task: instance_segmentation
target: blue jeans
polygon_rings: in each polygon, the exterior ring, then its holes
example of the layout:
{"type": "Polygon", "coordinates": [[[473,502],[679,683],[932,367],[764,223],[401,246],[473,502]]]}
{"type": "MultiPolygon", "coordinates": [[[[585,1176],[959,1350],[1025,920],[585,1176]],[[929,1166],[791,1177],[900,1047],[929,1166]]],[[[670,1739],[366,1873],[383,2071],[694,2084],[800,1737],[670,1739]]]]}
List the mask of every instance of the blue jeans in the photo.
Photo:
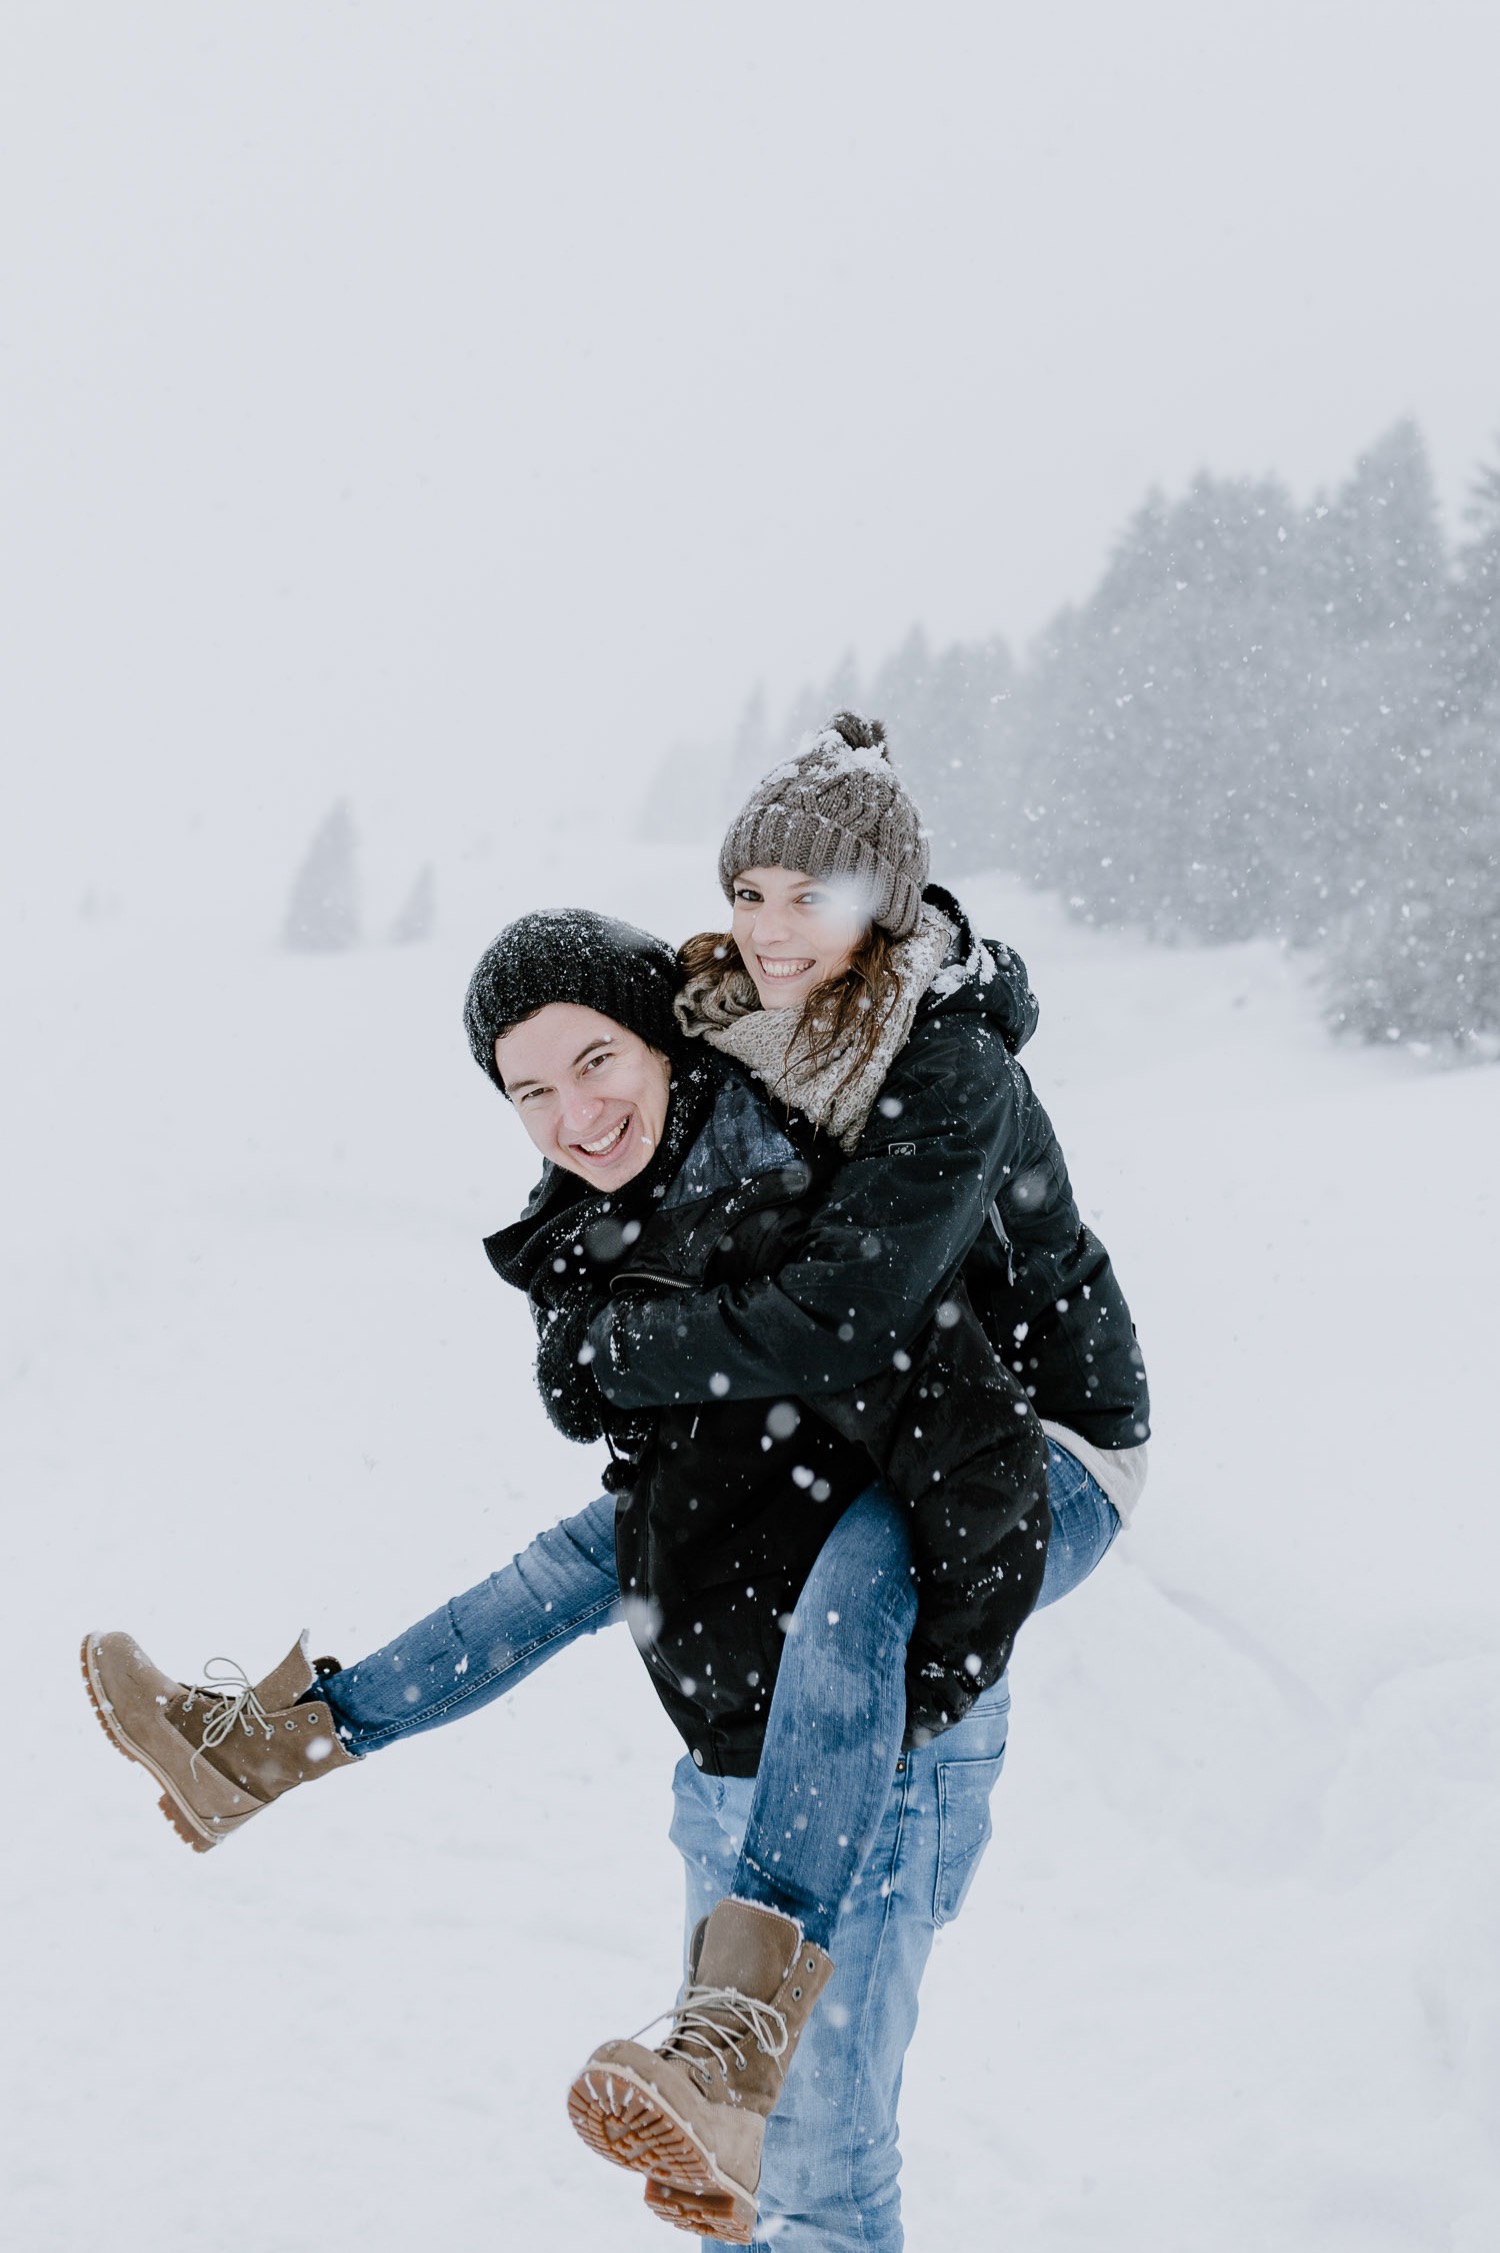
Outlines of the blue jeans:
{"type": "MultiPolygon", "coordinates": [[[[675,1773],[673,1838],[686,1862],[689,1930],[726,1892],[765,1902],[796,1917],[839,1967],[801,2044],[768,2132],[761,2201],[778,2253],[893,2253],[901,2244],[896,2107],[921,1976],[936,1928],[956,1914],[990,1835],[989,1795],[1003,1763],[1010,1698],[1004,1678],[978,1700],[965,1721],[921,1751],[903,1754],[905,1649],[914,1613],[907,1516],[874,1487],[846,1511],[831,1532],[795,1609],[755,1779],[708,1778],[685,1758],[675,1773]]],[[[351,1749],[360,1754],[444,1723],[497,1698],[570,1643],[621,1616],[613,1547],[613,1502],[607,1496],[541,1535],[508,1566],[420,1622],[396,1641],[317,1686],[351,1749]]],[[[1117,1514],[1077,1460],[1049,1442],[1049,1494],[1053,1523],[1039,1608],[1061,1599],[1093,1569],[1119,1530],[1117,1514]]]]}
{"type": "MultiPolygon", "coordinates": [[[[915,2027],[920,1983],[936,1930],[957,1916],[991,1835],[990,1796],[1004,1763],[1011,1698],[1004,1677],[978,1699],[963,1722],[921,1750],[897,1754],[880,1795],[871,1842],[841,1904],[828,1946],[836,1971],[806,2030],[767,2128],[755,2253],[897,2253],[902,2244],[897,2113],[905,2053],[915,2027]]],[[[785,1781],[768,1790],[771,1733],[756,1780],[707,1777],[685,1758],[675,1771],[672,1837],[685,1862],[688,1934],[725,1892],[743,1893],[747,1844],[783,1820],[785,1781]]],[[[1092,1572],[1120,1529],[1114,1508],[1077,1460],[1049,1443],[1049,1497],[1054,1522],[1038,1609],[1058,1601],[1092,1572]]],[[[907,1539],[906,1518],[882,1500],[861,1525],[857,1570],[845,1569],[855,1545],[826,1543],[797,1606],[815,1622],[858,1599],[862,1575],[877,1559],[889,1572],[898,1563],[907,1539]]],[[[817,1711],[821,1696],[795,1641],[789,1641],[775,1697],[786,1702],[785,1733],[794,1743],[799,1713],[817,1711]]],[[[802,1772],[783,1744],[775,1753],[780,1777],[802,1772]]]]}
{"type": "MultiPolygon", "coordinates": [[[[875,1486],[839,1518],[824,1549],[825,1568],[796,1605],[771,1708],[734,1892],[792,1915],[817,1945],[827,1948],[838,1912],[879,1821],[905,1722],[904,1659],[916,1609],[905,1515],[875,1486]]],[[[621,1616],[613,1536],[614,1502],[607,1496],[540,1535],[508,1566],[444,1606],[389,1645],[309,1691],[329,1704],[342,1739],[358,1755],[443,1724],[504,1694],[568,1644],[621,1616]]]]}
{"type": "Polygon", "coordinates": [[[623,1617],[614,1552],[615,1501],[608,1494],[542,1533],[508,1565],[424,1618],[390,1644],[316,1685],[310,1695],[327,1701],[343,1742],[358,1756],[447,1723],[498,1699],[566,1646],[623,1617]]]}
{"type": "MultiPolygon", "coordinates": [[[[742,1863],[733,1890],[795,1918],[815,1944],[827,1948],[838,1911],[879,1820],[905,1723],[904,1659],[916,1609],[905,1518],[877,1486],[856,1500],[837,1522],[825,1547],[826,1569],[795,1609],[768,1721],[742,1863]]],[[[610,1496],[544,1532],[508,1566],[419,1622],[393,1643],[318,1684],[308,1695],[327,1700],[344,1743],[358,1755],[438,1726],[501,1696],[568,1644],[621,1616],[610,1496]]]]}

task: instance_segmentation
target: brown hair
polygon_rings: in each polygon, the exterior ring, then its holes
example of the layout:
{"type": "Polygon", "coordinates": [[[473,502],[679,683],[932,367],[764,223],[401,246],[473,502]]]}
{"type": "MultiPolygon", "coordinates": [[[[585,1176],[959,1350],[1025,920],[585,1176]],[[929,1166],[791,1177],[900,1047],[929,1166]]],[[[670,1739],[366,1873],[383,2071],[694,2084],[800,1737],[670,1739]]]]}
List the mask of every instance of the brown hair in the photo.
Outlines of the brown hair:
{"type": "MultiPolygon", "coordinates": [[[[858,941],[844,970],[811,990],[804,1002],[789,1058],[817,1072],[847,1047],[850,1060],[838,1086],[847,1087],[868,1065],[876,1053],[884,1027],[901,991],[894,959],[899,941],[881,925],[871,924],[858,941]]],[[[679,950],[678,960],[687,979],[709,972],[720,982],[736,971],[754,986],[732,934],[704,932],[687,939],[679,950]]]]}

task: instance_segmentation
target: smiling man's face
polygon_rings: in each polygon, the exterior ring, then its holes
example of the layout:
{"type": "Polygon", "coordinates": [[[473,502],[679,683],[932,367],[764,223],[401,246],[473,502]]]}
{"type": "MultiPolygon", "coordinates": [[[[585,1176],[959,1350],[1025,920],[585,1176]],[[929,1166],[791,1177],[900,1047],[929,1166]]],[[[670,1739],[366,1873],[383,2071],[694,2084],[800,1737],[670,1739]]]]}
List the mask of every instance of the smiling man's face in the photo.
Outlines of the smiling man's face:
{"type": "Polygon", "coordinates": [[[496,1062],[504,1087],[535,1146],[547,1159],[606,1190],[618,1188],[641,1171],[655,1154],[666,1121],[671,1071],[666,1058],[633,1033],[598,1012],[570,1003],[553,1003],[509,1030],[495,1041],[496,1062]]]}

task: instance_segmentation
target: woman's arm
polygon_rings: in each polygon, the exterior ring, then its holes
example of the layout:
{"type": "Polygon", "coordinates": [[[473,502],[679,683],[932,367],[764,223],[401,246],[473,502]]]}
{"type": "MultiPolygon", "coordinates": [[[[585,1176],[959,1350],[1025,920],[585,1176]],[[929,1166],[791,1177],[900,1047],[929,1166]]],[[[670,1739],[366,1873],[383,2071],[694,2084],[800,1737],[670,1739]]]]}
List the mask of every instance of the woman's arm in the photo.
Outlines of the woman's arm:
{"type": "Polygon", "coordinates": [[[740,1284],[613,1301],[590,1330],[594,1373],[608,1398],[623,1407],[665,1406],[677,1401],[835,1393],[870,1378],[910,1345],[988,1220],[990,1206],[1019,1162],[1029,1089],[997,1033],[979,1017],[939,1017],[918,1028],[895,1063],[859,1148],[831,1177],[810,1213],[806,1242],[778,1274],[740,1284]]]}

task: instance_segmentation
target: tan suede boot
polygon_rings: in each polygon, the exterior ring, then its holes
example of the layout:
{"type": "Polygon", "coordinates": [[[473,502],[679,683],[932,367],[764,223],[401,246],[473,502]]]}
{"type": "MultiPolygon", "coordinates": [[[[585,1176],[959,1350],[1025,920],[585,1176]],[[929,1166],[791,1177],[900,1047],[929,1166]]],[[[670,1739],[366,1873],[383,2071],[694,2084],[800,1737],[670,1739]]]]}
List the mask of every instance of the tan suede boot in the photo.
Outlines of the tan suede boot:
{"type": "Polygon", "coordinates": [[[652,2050],[633,2040],[601,2044],[572,2085],[567,2104],[578,2134],[601,2156],[651,2177],[647,2204],[665,2220],[734,2243],[749,2243],[753,2235],[765,2120],[778,2101],[788,2067],[815,2003],[835,1968],[823,1950],[804,1940],[797,1922],[767,1907],[725,1897],[695,1937],[695,1961],[664,2043],[652,2050]]]}
{"type": "Polygon", "coordinates": [[[190,1686],[162,1674],[128,1634],[86,1635],[81,1653],[85,1683],[102,1727],[123,1754],[145,1766],[165,1788],[159,1804],[182,1838],[197,1852],[206,1852],[293,1786],[351,1763],[354,1758],[339,1741],[326,1703],[296,1701],[319,1678],[302,1639],[268,1676],[254,1686],[233,1661],[209,1661],[225,1671],[207,1685],[190,1686]]]}

